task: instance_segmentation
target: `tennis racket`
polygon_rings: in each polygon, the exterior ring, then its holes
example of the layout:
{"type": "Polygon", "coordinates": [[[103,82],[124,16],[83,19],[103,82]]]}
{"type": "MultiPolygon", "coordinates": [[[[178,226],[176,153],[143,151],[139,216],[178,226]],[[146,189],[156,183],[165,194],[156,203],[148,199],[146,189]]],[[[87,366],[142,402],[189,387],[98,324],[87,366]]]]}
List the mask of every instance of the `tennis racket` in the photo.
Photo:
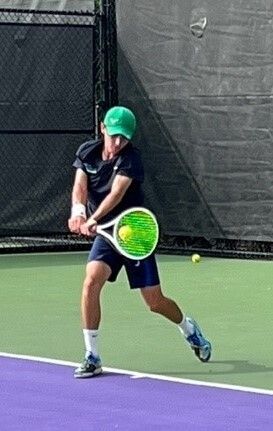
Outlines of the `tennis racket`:
{"type": "Polygon", "coordinates": [[[97,226],[96,232],[106,238],[116,249],[119,253],[128,258],[134,260],[141,260],[152,254],[157,245],[159,237],[159,227],[155,215],[148,209],[141,207],[133,207],[124,211],[118,216],[111,221],[97,226]]]}

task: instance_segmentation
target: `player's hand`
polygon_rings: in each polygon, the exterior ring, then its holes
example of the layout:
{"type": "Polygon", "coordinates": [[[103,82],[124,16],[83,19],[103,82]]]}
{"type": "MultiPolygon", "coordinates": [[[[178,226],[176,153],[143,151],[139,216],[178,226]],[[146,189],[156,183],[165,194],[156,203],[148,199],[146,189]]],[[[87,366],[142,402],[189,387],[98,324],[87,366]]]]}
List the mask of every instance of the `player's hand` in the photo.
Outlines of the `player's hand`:
{"type": "Polygon", "coordinates": [[[86,223],[86,219],[80,216],[75,216],[77,217],[71,217],[68,221],[68,226],[71,232],[74,233],[81,234],[81,226],[86,223]]]}
{"type": "Polygon", "coordinates": [[[83,235],[88,236],[94,236],[96,233],[97,225],[97,221],[90,217],[87,221],[80,226],[80,230],[83,235]]]}

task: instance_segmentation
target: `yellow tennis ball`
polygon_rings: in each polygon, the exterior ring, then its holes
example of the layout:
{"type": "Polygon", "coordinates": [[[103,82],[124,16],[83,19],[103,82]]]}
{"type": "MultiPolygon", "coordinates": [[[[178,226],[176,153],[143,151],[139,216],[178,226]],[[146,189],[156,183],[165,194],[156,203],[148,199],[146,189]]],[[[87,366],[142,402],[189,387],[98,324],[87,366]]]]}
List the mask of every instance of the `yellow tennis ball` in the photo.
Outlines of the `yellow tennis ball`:
{"type": "Polygon", "coordinates": [[[199,263],[201,259],[200,255],[198,254],[193,254],[191,258],[192,262],[195,263],[199,263]]]}
{"type": "Polygon", "coordinates": [[[130,226],[126,225],[122,226],[121,226],[118,231],[118,234],[122,241],[129,241],[132,236],[132,228],[130,226]]]}

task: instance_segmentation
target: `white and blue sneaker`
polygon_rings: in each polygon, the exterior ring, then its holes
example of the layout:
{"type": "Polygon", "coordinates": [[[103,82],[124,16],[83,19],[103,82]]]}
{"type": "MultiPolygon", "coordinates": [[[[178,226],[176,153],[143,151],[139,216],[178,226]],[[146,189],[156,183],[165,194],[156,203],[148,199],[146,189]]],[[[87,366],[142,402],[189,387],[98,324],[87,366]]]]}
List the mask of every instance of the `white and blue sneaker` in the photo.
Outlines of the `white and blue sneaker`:
{"type": "Polygon", "coordinates": [[[200,361],[205,362],[209,361],[211,354],[212,349],[211,344],[203,335],[201,330],[197,323],[191,318],[187,318],[188,322],[193,326],[194,330],[193,334],[187,337],[185,337],[187,342],[189,343],[196,356],[198,357],[200,361]]]}
{"type": "Polygon", "coordinates": [[[77,368],[75,369],[74,376],[76,378],[87,378],[92,377],[98,375],[102,373],[102,367],[100,358],[96,358],[91,354],[86,358],[85,358],[81,365],[77,368]]]}

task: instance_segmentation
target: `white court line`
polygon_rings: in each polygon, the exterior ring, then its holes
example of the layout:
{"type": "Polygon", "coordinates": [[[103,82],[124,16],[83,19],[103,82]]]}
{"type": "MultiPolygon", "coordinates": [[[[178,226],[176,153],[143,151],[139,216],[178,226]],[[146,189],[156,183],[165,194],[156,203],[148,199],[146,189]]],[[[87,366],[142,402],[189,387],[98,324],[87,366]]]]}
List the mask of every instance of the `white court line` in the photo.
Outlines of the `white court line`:
{"type": "MultiPolygon", "coordinates": [[[[224,389],[252,393],[267,395],[273,396],[273,390],[233,385],[217,383],[194,380],[178,378],[179,377],[172,377],[161,375],[152,374],[127,370],[113,368],[103,367],[103,370],[110,373],[116,373],[120,374],[129,375],[135,379],[146,378],[184,384],[224,389]]],[[[65,366],[76,367],[80,364],[73,362],[48,358],[31,356],[25,355],[8,353],[4,352],[0,352],[0,356],[10,358],[20,359],[39,362],[51,364],[65,366]]]]}

